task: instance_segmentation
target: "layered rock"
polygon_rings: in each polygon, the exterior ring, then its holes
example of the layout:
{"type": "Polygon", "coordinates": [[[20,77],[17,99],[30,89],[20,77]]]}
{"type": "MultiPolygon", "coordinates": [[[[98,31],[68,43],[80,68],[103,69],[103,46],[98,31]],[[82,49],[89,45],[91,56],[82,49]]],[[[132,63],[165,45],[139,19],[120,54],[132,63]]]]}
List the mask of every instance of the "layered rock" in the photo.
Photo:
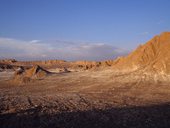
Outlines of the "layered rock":
{"type": "Polygon", "coordinates": [[[121,57],[117,59],[113,62],[113,67],[116,69],[124,71],[132,71],[145,68],[145,70],[149,71],[153,71],[161,73],[170,74],[170,32],[165,32],[160,35],[156,36],[145,44],[140,46],[126,57],[121,57]]]}

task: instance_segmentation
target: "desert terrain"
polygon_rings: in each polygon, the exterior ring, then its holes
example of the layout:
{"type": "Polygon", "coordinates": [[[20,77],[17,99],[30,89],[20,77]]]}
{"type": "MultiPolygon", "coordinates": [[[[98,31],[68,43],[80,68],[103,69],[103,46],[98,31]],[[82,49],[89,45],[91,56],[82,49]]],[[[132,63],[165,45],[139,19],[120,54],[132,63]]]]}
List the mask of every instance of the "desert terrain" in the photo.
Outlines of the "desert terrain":
{"type": "Polygon", "coordinates": [[[49,127],[62,128],[139,128],[170,128],[170,55],[170,32],[165,32],[156,36],[145,44],[140,46],[130,54],[124,57],[120,57],[114,60],[108,60],[99,62],[91,61],[76,61],[72,62],[61,60],[33,61],[2,60],[0,62],[0,128],[45,128],[49,127]]]}

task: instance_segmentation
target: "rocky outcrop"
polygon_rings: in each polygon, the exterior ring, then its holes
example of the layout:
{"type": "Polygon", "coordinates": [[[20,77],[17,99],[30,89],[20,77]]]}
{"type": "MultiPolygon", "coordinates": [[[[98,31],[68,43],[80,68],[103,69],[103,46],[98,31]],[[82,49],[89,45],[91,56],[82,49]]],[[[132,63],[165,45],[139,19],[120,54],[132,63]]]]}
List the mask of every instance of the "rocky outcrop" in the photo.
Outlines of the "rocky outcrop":
{"type": "Polygon", "coordinates": [[[34,80],[38,79],[43,78],[49,74],[51,73],[49,72],[37,65],[34,66],[28,69],[23,69],[25,68],[21,67],[17,70],[16,71],[14,74],[14,77],[13,81],[19,83],[26,83],[31,81],[34,80]]]}
{"type": "Polygon", "coordinates": [[[147,69],[148,73],[150,71],[154,71],[159,73],[163,73],[170,74],[170,32],[165,32],[160,35],[156,36],[145,44],[140,46],[126,57],[122,57],[115,60],[112,65],[113,65],[114,70],[115,69],[127,71],[133,71],[138,69],[143,68],[147,69]]]}
{"type": "Polygon", "coordinates": [[[14,59],[2,59],[4,60],[0,60],[0,63],[9,63],[7,64],[12,63],[18,62],[14,59]]]}

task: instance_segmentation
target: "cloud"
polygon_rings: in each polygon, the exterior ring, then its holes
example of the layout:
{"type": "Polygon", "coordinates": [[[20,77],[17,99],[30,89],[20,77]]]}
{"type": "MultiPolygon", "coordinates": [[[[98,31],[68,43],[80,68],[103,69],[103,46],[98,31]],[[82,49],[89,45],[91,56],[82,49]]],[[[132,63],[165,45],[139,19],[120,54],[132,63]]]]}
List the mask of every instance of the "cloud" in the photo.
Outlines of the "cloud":
{"type": "Polygon", "coordinates": [[[39,40],[32,40],[29,42],[33,43],[37,43],[41,41],[39,40]]]}
{"type": "Polygon", "coordinates": [[[106,44],[102,43],[80,43],[65,41],[61,41],[57,40],[53,41],[42,41],[38,40],[26,41],[13,39],[7,38],[0,38],[0,58],[13,58],[21,60],[34,60],[53,59],[73,60],[100,60],[113,59],[119,56],[127,54],[127,50],[122,49],[114,47],[111,45],[106,44]]]}

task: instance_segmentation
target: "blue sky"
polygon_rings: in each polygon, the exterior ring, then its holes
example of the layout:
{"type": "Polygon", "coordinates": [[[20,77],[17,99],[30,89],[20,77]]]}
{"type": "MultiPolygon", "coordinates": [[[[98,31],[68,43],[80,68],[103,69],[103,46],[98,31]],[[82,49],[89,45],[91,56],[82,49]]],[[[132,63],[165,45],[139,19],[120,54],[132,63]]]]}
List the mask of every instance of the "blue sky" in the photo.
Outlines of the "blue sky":
{"type": "MultiPolygon", "coordinates": [[[[119,48],[118,52],[123,49],[127,52],[129,50],[133,49],[140,44],[144,43],[155,35],[165,31],[170,31],[170,0],[0,0],[0,38],[4,41],[6,39],[9,44],[9,40],[15,40],[16,44],[13,44],[15,49],[17,42],[22,42],[23,46],[32,42],[44,45],[49,49],[54,46],[57,48],[58,44],[61,49],[65,47],[69,48],[72,47],[77,48],[82,45],[97,46],[106,45],[112,47],[111,49],[119,48]]],[[[4,42],[3,43],[3,47],[0,48],[0,58],[11,57],[15,57],[14,50],[9,50],[9,56],[4,55],[4,51],[8,49],[9,46],[4,46],[4,42]]],[[[65,55],[64,59],[72,60],[81,59],[81,57],[82,56],[70,58],[65,55]]],[[[52,58],[62,58],[62,54],[61,57],[57,56],[52,58]]],[[[106,59],[108,57],[98,58],[97,59],[106,59]]],[[[111,53],[106,53],[109,54],[109,60],[111,57],[111,53]]],[[[87,57],[82,58],[83,59],[89,59],[88,55],[87,57]]],[[[64,53],[60,51],[59,55],[64,53]]],[[[20,55],[19,59],[23,58],[20,55]]],[[[69,54],[68,52],[63,54],[69,54]]],[[[90,59],[96,59],[92,57],[90,59]]],[[[23,51],[24,49],[20,50],[23,51]]]]}

